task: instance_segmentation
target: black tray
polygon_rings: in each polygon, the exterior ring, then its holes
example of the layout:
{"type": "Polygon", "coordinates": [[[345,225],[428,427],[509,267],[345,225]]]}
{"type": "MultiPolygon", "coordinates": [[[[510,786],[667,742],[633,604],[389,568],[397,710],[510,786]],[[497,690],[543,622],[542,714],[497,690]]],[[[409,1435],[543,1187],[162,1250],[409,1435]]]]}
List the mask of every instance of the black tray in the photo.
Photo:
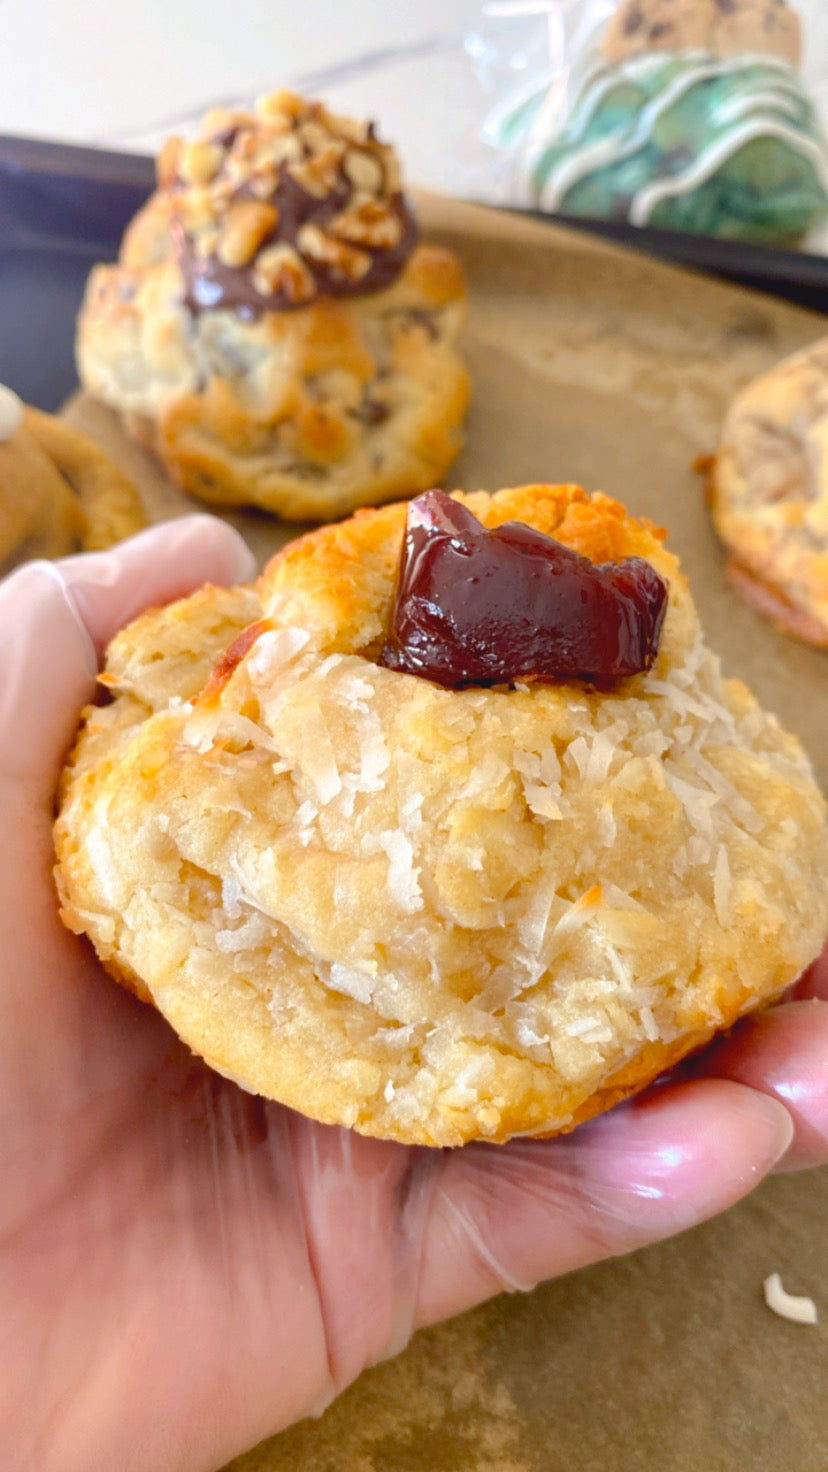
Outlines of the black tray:
{"type": "MultiPolygon", "coordinates": [[[[706,236],[615,222],[593,221],[558,213],[556,220],[570,228],[585,230],[622,245],[768,293],[820,312],[828,312],[828,256],[747,243],[721,240],[706,236]]],[[[550,218],[536,214],[535,218],[550,218]]]]}
{"type": "Polygon", "coordinates": [[[114,258],[125,226],[154,186],[154,167],[151,159],[27,139],[0,137],[0,381],[10,385],[28,402],[53,411],[77,387],[73,356],[74,322],[90,267],[98,260],[114,258]]]}
{"type": "MultiPolygon", "coordinates": [[[[0,382],[9,384],[28,402],[53,411],[76,387],[73,353],[74,322],[89,269],[98,260],[114,259],[124,228],[154,186],[154,164],[149,158],[24,138],[0,137],[0,382]]],[[[713,240],[705,237],[556,216],[559,222],[609,238],[626,246],[737,281],[821,311],[828,311],[828,258],[713,240]]]]}

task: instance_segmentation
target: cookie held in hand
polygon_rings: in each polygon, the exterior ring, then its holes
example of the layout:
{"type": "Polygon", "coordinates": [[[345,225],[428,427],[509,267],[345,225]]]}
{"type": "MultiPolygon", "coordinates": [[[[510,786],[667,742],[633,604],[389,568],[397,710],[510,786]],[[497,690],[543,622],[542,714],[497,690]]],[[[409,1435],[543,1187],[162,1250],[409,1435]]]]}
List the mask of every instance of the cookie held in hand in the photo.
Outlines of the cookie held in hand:
{"type": "Polygon", "coordinates": [[[441,533],[459,528],[450,599],[442,594],[436,560],[400,581],[403,546],[422,556],[420,503],[371,510],[293,542],[269,564],[255,589],[204,589],[171,607],[146,614],[112,641],[103,678],[111,703],[89,709],[65,777],[56,840],[63,919],[90,937],[108,970],[160,1009],[187,1044],[224,1075],[318,1119],[386,1138],[435,1146],[562,1132],[636,1090],[742,1015],[779,995],[820,949],[828,923],[826,810],[800,747],[707,650],[687,583],[660,536],[608,498],[563,485],[456,496],[465,516],[428,514],[441,533]],[[512,678],[502,664],[470,674],[465,660],[513,629],[536,571],[549,630],[561,643],[578,605],[569,577],[594,584],[593,570],[628,600],[586,607],[590,669],[581,677],[533,667],[512,678]],[[388,667],[386,650],[410,642],[411,600],[458,609],[457,582],[484,577],[487,558],[494,570],[485,642],[461,615],[443,621],[459,681],[388,667]],[[649,619],[633,673],[612,672],[617,642],[598,633],[611,620],[649,619]],[[495,551],[530,544],[532,569],[510,568],[511,599],[495,551]],[[474,543],[474,558],[463,573],[463,548],[474,543]]]}
{"type": "Polygon", "coordinates": [[[345,515],[356,507],[414,493],[438,482],[460,449],[469,385],[456,343],[465,314],[465,285],[459,264],[448,251],[422,242],[393,150],[378,140],[372,124],[333,115],[321,105],[281,91],[262,100],[253,112],[214,110],[206,115],[197,140],[168,139],[158,162],[158,188],[126,233],[118,264],[93,271],[78,324],[77,353],[80,378],[88,390],[120,413],[128,431],[158,454],[174,480],[188,493],[217,505],[256,505],[287,520],[322,520],[345,515]]]}

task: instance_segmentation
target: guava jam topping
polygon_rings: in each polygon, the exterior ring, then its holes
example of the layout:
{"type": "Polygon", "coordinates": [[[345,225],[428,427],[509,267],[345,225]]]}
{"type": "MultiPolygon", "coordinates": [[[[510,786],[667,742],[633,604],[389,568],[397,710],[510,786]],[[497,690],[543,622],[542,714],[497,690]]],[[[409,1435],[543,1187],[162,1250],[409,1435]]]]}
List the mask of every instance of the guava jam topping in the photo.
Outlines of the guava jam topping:
{"type": "Polygon", "coordinates": [[[488,530],[465,505],[436,489],[410,502],[389,633],[380,656],[381,665],[428,679],[445,687],[579,679],[607,689],[621,679],[650,669],[655,660],[667,602],[667,585],[645,559],[636,557],[599,565],[522,522],[509,522],[488,530]]]}

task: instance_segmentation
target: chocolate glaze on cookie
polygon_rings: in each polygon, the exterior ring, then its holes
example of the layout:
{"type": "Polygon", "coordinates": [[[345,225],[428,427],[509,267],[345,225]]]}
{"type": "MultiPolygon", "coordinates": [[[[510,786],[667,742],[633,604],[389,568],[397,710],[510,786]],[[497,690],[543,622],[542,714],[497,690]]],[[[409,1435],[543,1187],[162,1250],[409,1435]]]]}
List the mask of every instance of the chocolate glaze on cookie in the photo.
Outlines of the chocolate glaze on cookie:
{"type": "Polygon", "coordinates": [[[622,678],[649,670],[655,661],[667,600],[667,586],[649,562],[639,556],[600,565],[527,525],[511,521],[487,530],[468,507],[435,489],[417,498],[409,507],[391,629],[379,662],[393,669],[421,676],[447,687],[505,682],[581,678],[606,689],[622,678]]]}
{"type": "Polygon", "coordinates": [[[310,222],[321,229],[335,216],[340,201],[348,190],[339,191],[320,204],[284,174],[272,199],[280,214],[279,223],[262,245],[286,244],[296,249],[314,280],[315,290],[306,294],[292,286],[293,277],[285,272],[275,291],[263,293],[254,283],[254,266],[236,267],[225,265],[214,251],[206,256],[198,254],[194,240],[177,221],[173,223],[176,256],[185,282],[185,302],[192,312],[221,308],[235,309],[243,318],[257,317],[266,311],[294,309],[305,305],[311,295],[341,296],[368,293],[388,287],[400,275],[419,238],[419,228],[401,192],[393,196],[392,207],[402,229],[397,247],[370,251],[370,262],[358,279],[349,278],[337,264],[328,264],[302,254],[297,245],[297,234],[302,225],[310,222]]]}
{"type": "Polygon", "coordinates": [[[384,289],[399,276],[420,238],[417,223],[401,188],[394,152],[379,141],[372,124],[362,125],[357,135],[350,120],[337,118],[317,103],[306,103],[289,93],[276,95],[262,113],[221,115],[193,145],[173,148],[164,161],[161,183],[171,194],[173,249],[183,277],[185,302],[192,312],[228,307],[249,320],[269,311],[296,309],[321,296],[364,294],[384,289]]]}

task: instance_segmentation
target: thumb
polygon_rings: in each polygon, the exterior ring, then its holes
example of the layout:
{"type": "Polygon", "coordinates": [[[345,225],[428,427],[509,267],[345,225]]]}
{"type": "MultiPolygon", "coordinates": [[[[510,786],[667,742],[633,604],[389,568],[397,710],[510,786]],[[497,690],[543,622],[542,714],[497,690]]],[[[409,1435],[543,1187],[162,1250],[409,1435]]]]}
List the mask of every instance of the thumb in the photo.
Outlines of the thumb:
{"type": "Polygon", "coordinates": [[[4,635],[0,648],[0,780],[22,781],[37,800],[50,801],[61,761],[75,731],[79,710],[92,696],[101,653],[116,631],[145,608],[173,601],[206,581],[224,583],[248,580],[255,574],[254,558],[233,528],[209,516],[198,515],[155,526],[105,553],[81,555],[55,563],[39,561],[24,565],[0,584],[0,622],[4,635]]]}
{"type": "Polygon", "coordinates": [[[470,1145],[448,1156],[433,1199],[422,1251],[419,1295],[414,1320],[415,1328],[462,1311],[503,1289],[529,1289],[539,1282],[681,1232],[717,1214],[751,1191],[789,1147],[794,1129],[789,1114],[778,1101],[739,1084],[715,1079],[660,1087],[580,1127],[572,1135],[549,1141],[516,1140],[505,1146],[470,1145]]]}

